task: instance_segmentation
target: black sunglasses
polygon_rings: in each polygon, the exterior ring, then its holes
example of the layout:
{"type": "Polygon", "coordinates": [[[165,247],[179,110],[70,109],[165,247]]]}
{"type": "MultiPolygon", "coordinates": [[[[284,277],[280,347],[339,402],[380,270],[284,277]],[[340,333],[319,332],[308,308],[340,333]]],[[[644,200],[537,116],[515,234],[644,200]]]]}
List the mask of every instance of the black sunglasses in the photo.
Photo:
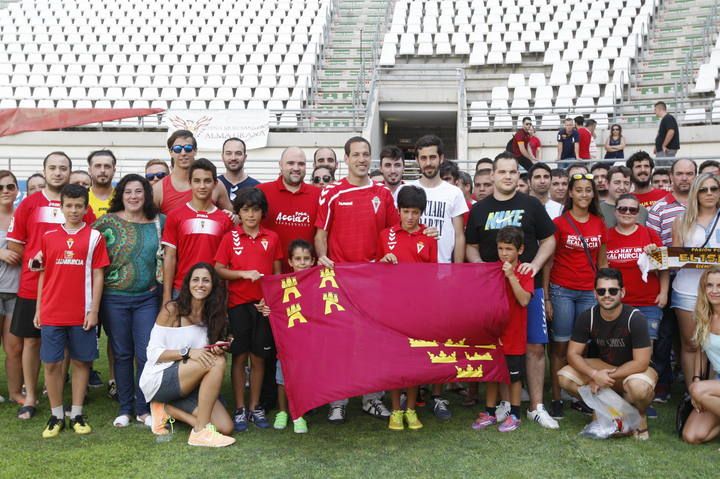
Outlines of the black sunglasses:
{"type": "Polygon", "coordinates": [[[607,293],[611,296],[615,296],[620,292],[620,288],[616,288],[610,287],[612,288],[596,288],[595,290],[598,296],[605,296],[607,293]]]}
{"type": "Polygon", "coordinates": [[[10,183],[6,185],[0,185],[0,192],[4,191],[6,188],[8,192],[12,192],[17,190],[17,186],[13,183],[10,183]]]}
{"type": "Polygon", "coordinates": [[[159,172],[157,173],[147,173],[146,172],[145,177],[148,181],[152,181],[156,179],[162,179],[167,176],[168,176],[168,173],[164,172],[159,172]]]}
{"type": "Polygon", "coordinates": [[[630,214],[634,215],[639,213],[639,207],[618,206],[615,210],[622,214],[630,214]]]}
{"type": "Polygon", "coordinates": [[[698,189],[698,193],[716,193],[720,191],[720,187],[718,186],[712,186],[708,187],[702,187],[698,189]]]}
{"type": "Polygon", "coordinates": [[[326,183],[328,183],[332,181],[332,177],[329,175],[323,175],[322,177],[318,176],[313,177],[313,183],[317,184],[321,182],[326,183]]]}
{"type": "Polygon", "coordinates": [[[183,150],[187,153],[193,152],[195,148],[196,147],[191,144],[188,144],[184,145],[176,145],[170,148],[171,151],[177,154],[181,153],[183,150]]]}

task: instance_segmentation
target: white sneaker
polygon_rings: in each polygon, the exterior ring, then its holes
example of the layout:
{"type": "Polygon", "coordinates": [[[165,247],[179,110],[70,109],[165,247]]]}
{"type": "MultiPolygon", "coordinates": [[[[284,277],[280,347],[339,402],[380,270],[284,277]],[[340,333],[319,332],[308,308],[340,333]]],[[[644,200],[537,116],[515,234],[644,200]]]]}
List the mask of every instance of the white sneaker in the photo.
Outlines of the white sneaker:
{"type": "Polygon", "coordinates": [[[545,428],[552,429],[559,429],[559,423],[549,415],[542,404],[538,404],[535,411],[530,411],[528,408],[527,414],[527,418],[537,423],[541,426],[545,428]]]}
{"type": "Polygon", "coordinates": [[[390,417],[391,413],[386,407],[380,399],[371,399],[363,404],[363,411],[367,413],[376,418],[386,419],[390,417]]]}
{"type": "Polygon", "coordinates": [[[113,426],[116,427],[121,428],[128,427],[130,423],[130,416],[126,415],[119,415],[121,416],[116,417],[114,421],[113,422],[113,426]]]}
{"type": "Polygon", "coordinates": [[[511,404],[507,401],[501,401],[496,408],[496,412],[495,416],[498,424],[501,424],[510,414],[511,408],[511,404]]]}
{"type": "Polygon", "coordinates": [[[334,424],[339,424],[344,423],[346,419],[346,415],[345,406],[331,406],[329,412],[328,417],[328,421],[334,424]]]}

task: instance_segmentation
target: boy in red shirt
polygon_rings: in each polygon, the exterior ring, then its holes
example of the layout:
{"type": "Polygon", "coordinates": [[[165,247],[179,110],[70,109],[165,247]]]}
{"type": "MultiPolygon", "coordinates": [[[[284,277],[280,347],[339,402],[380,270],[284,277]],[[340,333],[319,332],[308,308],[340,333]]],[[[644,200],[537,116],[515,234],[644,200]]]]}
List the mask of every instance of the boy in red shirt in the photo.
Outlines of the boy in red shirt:
{"type": "MultiPolygon", "coordinates": [[[[419,223],[421,217],[426,207],[427,201],[425,190],[416,186],[406,186],[399,191],[397,200],[400,216],[400,224],[383,230],[380,234],[377,248],[379,261],[385,263],[437,263],[437,239],[426,236],[425,232],[426,226],[419,223]]],[[[409,429],[416,430],[424,427],[417,417],[416,408],[418,392],[418,386],[407,387],[407,398],[406,409],[404,413],[401,408],[401,391],[397,389],[391,391],[392,412],[389,421],[389,430],[403,430],[406,421],[409,429]]]]}
{"type": "Polygon", "coordinates": [[[235,396],[236,408],[234,415],[234,428],[239,432],[247,430],[249,420],[260,428],[267,429],[270,425],[259,402],[264,372],[264,361],[272,352],[274,344],[269,322],[258,309],[257,305],[262,299],[262,290],[257,280],[265,275],[280,274],[283,255],[278,234],[261,226],[261,222],[268,210],[268,203],[263,192],[255,188],[246,188],[239,190],[234,201],[234,212],[239,215],[241,224],[223,236],[215,256],[215,267],[220,277],[228,281],[228,313],[230,330],[234,338],[231,347],[233,357],[232,368],[232,382],[235,396]],[[245,405],[245,367],[249,356],[251,365],[249,412],[245,405]]]}
{"type": "Polygon", "coordinates": [[[66,185],[61,192],[61,206],[65,221],[59,228],[46,232],[41,241],[40,253],[33,260],[32,268],[43,269],[38,280],[37,311],[34,322],[41,331],[41,343],[40,356],[44,366],[46,386],[52,414],[42,435],[44,439],[56,437],[65,426],[63,402],[64,375],[62,366],[66,348],[72,361],[72,401],[70,427],[78,434],[88,434],[93,430],[83,417],[83,407],[90,374],[90,365],[98,356],[96,328],[104,281],[104,268],[110,264],[103,236],[84,222],[83,217],[88,213],[88,191],[80,185],[66,185]]]}
{"type": "Polygon", "coordinates": [[[486,390],[486,411],[480,414],[472,426],[476,430],[484,429],[499,422],[498,431],[503,432],[510,432],[520,427],[520,411],[522,380],[527,338],[527,306],[531,299],[534,289],[532,274],[521,274],[518,270],[519,263],[518,259],[524,248],[524,235],[519,227],[507,226],[498,231],[496,240],[499,259],[510,291],[509,306],[509,321],[501,339],[501,343],[510,375],[510,410],[497,411],[497,403],[498,383],[488,382],[486,390]]]}

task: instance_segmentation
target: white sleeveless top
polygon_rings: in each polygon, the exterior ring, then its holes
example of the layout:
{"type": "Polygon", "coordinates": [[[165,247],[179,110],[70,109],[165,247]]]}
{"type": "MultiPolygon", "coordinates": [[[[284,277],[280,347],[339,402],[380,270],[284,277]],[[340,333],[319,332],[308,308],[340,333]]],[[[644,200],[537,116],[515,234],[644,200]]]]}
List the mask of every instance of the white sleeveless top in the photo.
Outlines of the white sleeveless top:
{"type": "Polygon", "coordinates": [[[716,374],[720,374],[720,335],[709,333],[706,341],[703,347],[704,352],[705,352],[716,374]]]}
{"type": "MultiPolygon", "coordinates": [[[[694,269],[682,268],[677,273],[672,288],[676,292],[688,295],[697,296],[700,277],[704,270],[702,269],[694,269]]],[[[707,235],[706,229],[696,223],[690,233],[689,237],[684,242],[684,246],[689,247],[698,247],[702,246],[707,235]]],[[[705,247],[710,248],[716,248],[720,247],[720,222],[718,222],[705,247]]],[[[711,227],[714,222],[714,218],[712,219],[708,227],[711,227]]]]}

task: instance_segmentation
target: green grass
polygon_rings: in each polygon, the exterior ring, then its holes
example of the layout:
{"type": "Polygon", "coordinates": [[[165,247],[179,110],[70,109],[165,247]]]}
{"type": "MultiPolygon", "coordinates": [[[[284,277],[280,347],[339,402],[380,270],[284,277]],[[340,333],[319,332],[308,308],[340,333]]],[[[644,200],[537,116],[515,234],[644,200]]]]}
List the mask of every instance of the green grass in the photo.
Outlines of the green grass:
{"type": "MultiPolygon", "coordinates": [[[[461,408],[459,395],[449,394],[454,416],[448,423],[439,423],[426,411],[420,411],[425,428],[420,431],[390,432],[384,422],[362,414],[358,400],[350,403],[348,422],[340,427],[326,423],[324,410],[308,418],[310,432],[302,437],[291,431],[253,430],[237,436],[238,442],[229,448],[212,450],[188,447],[186,443],[189,429],[181,424],[170,442],[158,443],[148,430],[137,424],[121,430],[110,425],[117,412],[117,404],[107,399],[104,390],[91,390],[86,411],[94,432],[82,438],[66,430],[55,440],[43,440],[40,435],[49,412],[46,400],[41,401],[37,417],[27,423],[15,419],[16,405],[0,404],[0,478],[92,478],[291,477],[381,477],[385,478],[444,477],[542,478],[547,477],[597,478],[636,477],[681,478],[717,477],[720,464],[719,440],[704,446],[689,446],[681,442],[673,432],[674,404],[659,407],[660,419],[650,422],[651,441],[640,443],[630,438],[596,441],[581,438],[577,435],[588,419],[569,409],[559,431],[549,431],[524,421],[520,430],[505,435],[495,431],[476,432],[469,428],[477,409],[461,408]]],[[[101,360],[97,365],[106,380],[106,364],[101,360]]],[[[6,391],[5,376],[0,374],[0,391],[6,391]]]]}

